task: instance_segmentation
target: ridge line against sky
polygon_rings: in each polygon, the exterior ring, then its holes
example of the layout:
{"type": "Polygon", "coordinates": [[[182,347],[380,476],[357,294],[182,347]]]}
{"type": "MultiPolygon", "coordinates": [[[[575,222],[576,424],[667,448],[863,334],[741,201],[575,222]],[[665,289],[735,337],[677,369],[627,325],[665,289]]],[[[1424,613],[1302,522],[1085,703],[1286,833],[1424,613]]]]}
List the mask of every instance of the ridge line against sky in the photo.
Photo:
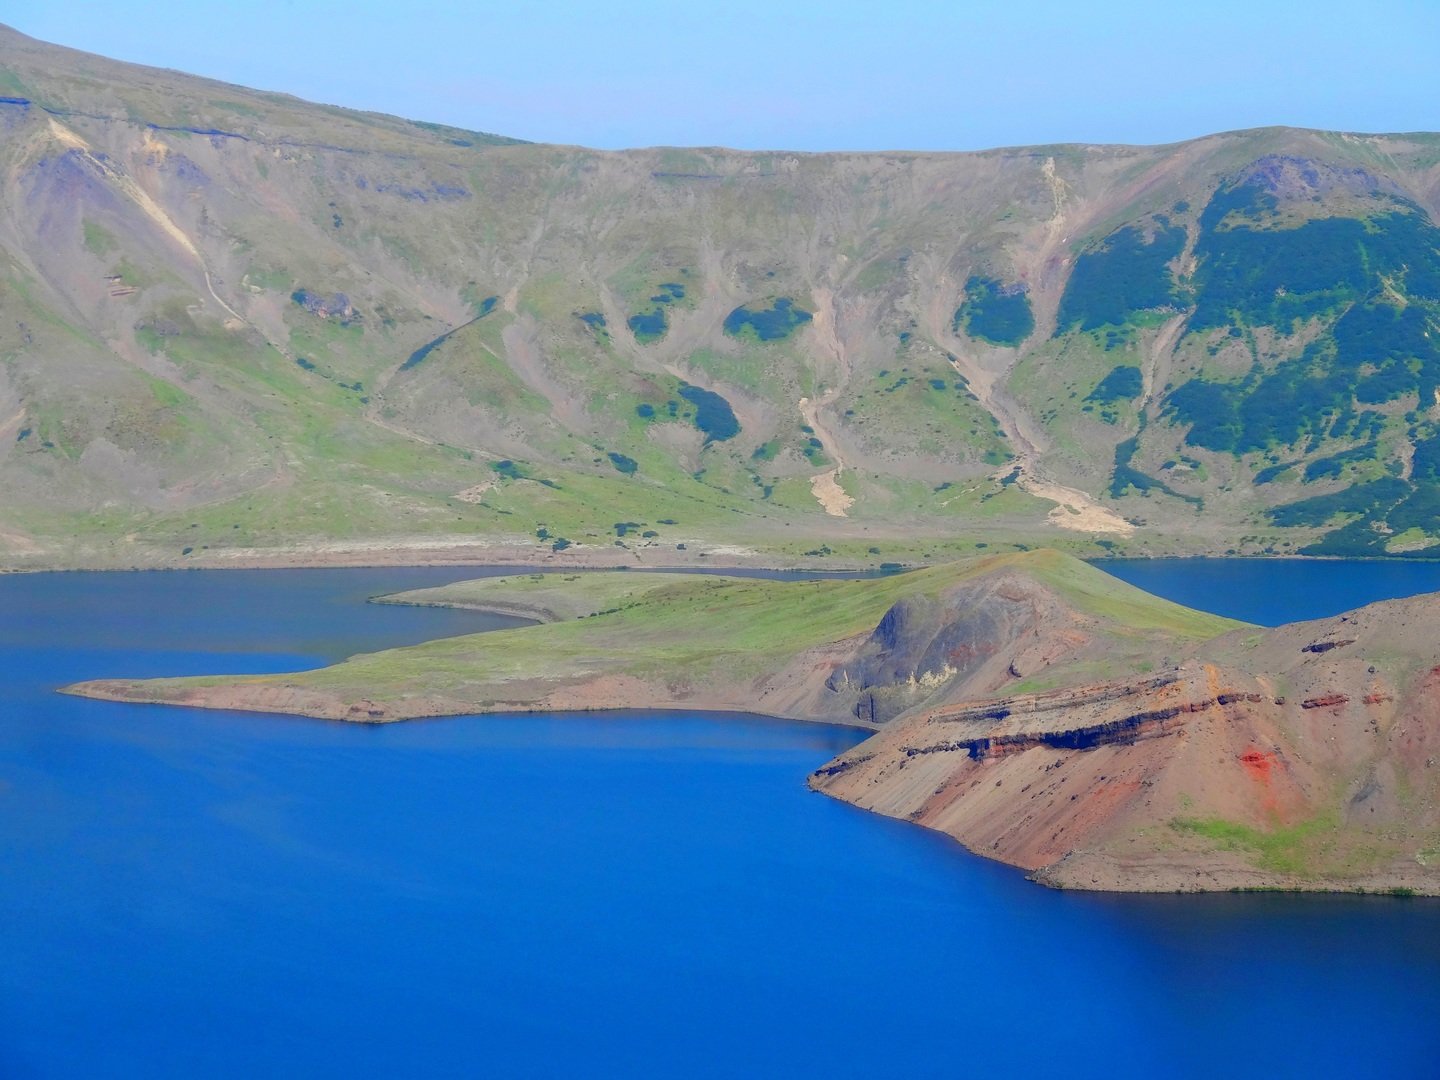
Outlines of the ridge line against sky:
{"type": "Polygon", "coordinates": [[[1379,0],[1362,11],[1350,4],[1223,0],[1173,11],[1152,2],[895,4],[881,15],[877,6],[797,0],[785,5],[744,0],[709,9],[643,0],[617,7],[596,4],[502,5],[416,0],[408,5],[260,0],[242,5],[154,0],[123,6],[78,0],[46,0],[40,8],[0,15],[23,34],[72,48],[327,103],[545,142],[611,149],[663,145],[797,150],[966,150],[1059,143],[1169,143],[1222,131],[1275,125],[1371,132],[1434,130],[1440,91],[1440,5],[1430,0],[1379,0]]]}

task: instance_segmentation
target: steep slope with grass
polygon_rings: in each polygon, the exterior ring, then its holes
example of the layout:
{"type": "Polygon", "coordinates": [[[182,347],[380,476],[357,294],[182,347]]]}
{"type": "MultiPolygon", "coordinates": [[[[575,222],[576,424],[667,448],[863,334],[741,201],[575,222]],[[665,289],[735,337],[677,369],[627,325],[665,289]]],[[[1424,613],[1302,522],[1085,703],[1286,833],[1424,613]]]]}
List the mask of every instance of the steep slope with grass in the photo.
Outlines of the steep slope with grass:
{"type": "Polygon", "coordinates": [[[1162,147],[1062,146],[954,154],[799,154],[668,148],[614,153],[550,146],[332,107],[77,53],[0,31],[0,566],[223,564],[320,558],[521,557],[552,548],[596,561],[755,557],[879,564],[1049,542],[1088,552],[1312,550],[1413,556],[1436,544],[1438,355],[1440,139],[1259,129],[1162,147]]]}

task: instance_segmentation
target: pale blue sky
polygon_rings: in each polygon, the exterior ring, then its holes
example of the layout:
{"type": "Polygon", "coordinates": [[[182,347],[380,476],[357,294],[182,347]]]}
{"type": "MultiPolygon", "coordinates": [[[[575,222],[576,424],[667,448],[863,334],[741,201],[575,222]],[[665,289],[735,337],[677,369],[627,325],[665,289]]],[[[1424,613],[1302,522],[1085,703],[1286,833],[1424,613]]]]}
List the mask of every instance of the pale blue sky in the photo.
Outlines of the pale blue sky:
{"type": "Polygon", "coordinates": [[[665,144],[799,149],[964,149],[1053,142],[1169,142],[1222,130],[1278,124],[1368,132],[1440,128],[1440,0],[1375,0],[1370,4],[1215,0],[1177,4],[1132,2],[832,3],[735,1],[717,4],[633,0],[622,4],[256,0],[245,2],[29,0],[22,6],[0,1],[0,19],[35,37],[131,61],[174,68],[306,98],[538,140],[611,148],[665,144]]]}

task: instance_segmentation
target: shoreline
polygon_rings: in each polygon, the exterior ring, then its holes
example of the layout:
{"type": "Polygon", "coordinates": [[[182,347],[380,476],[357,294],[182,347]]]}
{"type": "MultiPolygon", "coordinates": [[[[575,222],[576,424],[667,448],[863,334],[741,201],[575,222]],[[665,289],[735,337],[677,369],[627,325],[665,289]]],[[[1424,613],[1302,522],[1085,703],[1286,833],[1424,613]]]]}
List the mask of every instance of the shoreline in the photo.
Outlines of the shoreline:
{"type": "MultiPolygon", "coordinates": [[[[1069,852],[1055,863],[1037,867],[1024,866],[997,853],[980,850],[942,828],[914,820],[903,821],[953,841],[967,856],[994,862],[1022,873],[1026,880],[1053,890],[1122,895],[1263,894],[1361,896],[1395,899],[1440,899],[1440,888],[1416,877],[1411,884],[1383,885],[1378,878],[1345,884],[1271,875],[1222,856],[1200,871],[1194,862],[1157,868],[1136,864],[1132,872],[1114,858],[1080,850],[1069,852]],[[1066,874],[1072,863],[1081,863],[1089,882],[1066,874]]],[[[260,703],[214,704],[153,696],[135,696],[110,690],[108,684],[124,680],[98,680],[57,688],[59,694],[131,705],[157,705],[259,715],[289,716],[299,720],[370,726],[407,722],[569,714],[622,716],[655,712],[685,712],[830,726],[874,735],[885,725],[768,712],[755,706],[720,702],[694,701],[615,706],[497,704],[492,708],[429,712],[373,718],[321,707],[307,710],[293,702],[271,707],[260,703]]],[[[812,773],[805,783],[808,791],[867,814],[897,821],[893,815],[855,803],[816,784],[812,773]]]]}
{"type": "Polygon", "coordinates": [[[652,711],[735,713],[843,727],[873,735],[811,772],[807,785],[848,804],[945,833],[975,854],[1022,869],[1050,887],[1117,892],[1213,892],[1233,889],[1440,894],[1440,879],[1422,857],[1440,838],[1440,821],[1386,794],[1401,785],[1429,791],[1426,736],[1440,670],[1432,629],[1440,619],[1434,596],[1383,601],[1334,616],[1264,629],[1187,608],[1148,594],[1062,552],[993,555],[909,574],[810,582],[704,577],[696,565],[555,579],[556,570],[605,569],[550,563],[534,573],[369,596],[377,604],[475,610],[532,620],[532,625],[359,654],[315,670],[163,679],[106,678],[72,683],[58,692],[100,700],[279,715],[374,725],[421,718],[652,711]],[[1335,817],[1333,776],[1342,774],[1383,813],[1374,820],[1335,817]],[[1403,865],[1374,837],[1404,826],[1403,865]],[[1267,861],[1272,833],[1286,858],[1267,861]],[[1396,777],[1379,784],[1371,774],[1384,764],[1396,777]]]}
{"type": "MultiPolygon", "coordinates": [[[[742,570],[835,575],[900,573],[952,560],[918,561],[876,565],[855,560],[827,560],[820,564],[784,558],[769,558],[757,552],[755,558],[738,558],[728,551],[713,559],[698,551],[693,557],[650,561],[611,554],[603,549],[565,554],[518,547],[497,549],[487,555],[448,554],[456,549],[396,547],[374,551],[326,552],[279,552],[230,557],[213,557],[181,563],[123,564],[84,561],[46,565],[0,565],[0,576],[56,573],[159,573],[222,570],[380,569],[393,568],[513,568],[518,572],[625,570],[675,572],[742,570]]],[[[1083,561],[1149,563],[1208,560],[1235,562],[1368,563],[1402,565],[1438,565],[1440,557],[1302,555],[1293,553],[1267,555],[1210,553],[1133,555],[1105,554],[1079,556],[1083,561]]]]}
{"type": "Polygon", "coordinates": [[[284,715],[298,719],[373,726],[429,720],[444,720],[504,716],[525,716],[567,713],[620,715],[658,711],[740,715],[778,721],[822,725],[875,734],[884,726],[857,719],[846,720],[770,712],[758,706],[703,699],[681,701],[673,700],[635,705],[601,706],[497,701],[494,705],[451,710],[441,704],[431,711],[377,715],[359,715],[336,700],[331,708],[318,700],[309,709],[297,701],[272,706],[257,702],[216,704],[152,695],[133,695],[114,688],[131,682],[123,679],[87,680],[55,688],[57,694],[129,705],[155,705],[263,715],[284,715]]]}
{"type": "MultiPolygon", "coordinates": [[[[1226,865],[1220,861],[1197,873],[1195,863],[1143,870],[1149,880],[1121,877],[1122,863],[1104,856],[1102,868],[1111,870],[1111,877],[1102,877],[1097,873],[1087,882],[1065,878],[1066,863],[1095,858],[1095,853],[1076,850],[1054,863],[1038,867],[1028,867],[995,854],[975,848],[947,830],[919,821],[902,819],[858,804],[814,784],[813,775],[806,785],[811,792],[857,810],[913,826],[945,838],[969,856],[1004,866],[1024,875],[1027,881],[1058,892],[1079,892],[1110,895],[1181,896],[1247,894],[1366,896],[1388,899],[1440,900],[1440,887],[1416,878],[1414,884],[1386,886],[1362,881],[1343,885],[1306,882],[1302,879],[1273,876],[1246,866],[1226,865]],[[1206,875],[1204,883],[1196,884],[1196,876],[1206,875]]],[[[1100,869],[1092,863],[1085,864],[1085,873],[1100,869]]]]}
{"type": "MultiPolygon", "coordinates": [[[[312,552],[282,551],[188,560],[183,563],[127,564],[84,561],[49,565],[0,565],[0,574],[178,572],[202,570],[378,569],[404,567],[464,568],[513,567],[519,571],[588,570],[690,571],[700,569],[731,569],[842,574],[883,572],[876,566],[858,561],[828,561],[819,566],[781,557],[739,557],[726,550],[713,555],[700,551],[688,557],[649,560],[615,554],[603,549],[562,554],[542,548],[504,547],[477,554],[473,548],[403,547],[330,552],[318,550],[312,552]]],[[[925,563],[901,563],[901,569],[912,569],[925,563]]]]}

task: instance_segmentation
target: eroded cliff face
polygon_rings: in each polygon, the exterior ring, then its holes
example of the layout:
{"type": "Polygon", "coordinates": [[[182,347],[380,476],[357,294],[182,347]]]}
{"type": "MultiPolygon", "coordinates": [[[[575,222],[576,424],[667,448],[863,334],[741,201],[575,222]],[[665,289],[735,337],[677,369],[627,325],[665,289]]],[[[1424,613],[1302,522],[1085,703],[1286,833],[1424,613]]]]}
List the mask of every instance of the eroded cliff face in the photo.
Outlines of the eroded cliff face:
{"type": "Polygon", "coordinates": [[[928,709],[902,719],[811,775],[813,788],[863,807],[945,832],[978,853],[1030,870],[1038,879],[1057,886],[1125,890],[1246,888],[1399,889],[1440,894],[1440,635],[1440,598],[1424,597],[1376,605],[1333,619],[1264,631],[1239,631],[1194,651],[1198,654],[1154,676],[928,709]]]}
{"type": "Polygon", "coordinates": [[[894,604],[875,629],[825,680],[825,691],[846,702],[856,719],[881,724],[915,708],[934,708],[957,699],[995,692],[1030,671],[1061,663],[1082,653],[1096,642],[1098,623],[1074,610],[1055,593],[1020,573],[1003,573],[932,596],[911,597],[894,604]]]}

